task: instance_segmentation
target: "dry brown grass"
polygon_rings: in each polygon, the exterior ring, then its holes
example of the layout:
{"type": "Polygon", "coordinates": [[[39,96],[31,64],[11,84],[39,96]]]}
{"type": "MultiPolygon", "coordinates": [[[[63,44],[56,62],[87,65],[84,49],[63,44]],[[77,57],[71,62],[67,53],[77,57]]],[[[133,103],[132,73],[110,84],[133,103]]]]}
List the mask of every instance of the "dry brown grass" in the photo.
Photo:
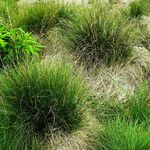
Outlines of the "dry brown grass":
{"type": "Polygon", "coordinates": [[[79,130],[72,132],[74,133],[68,134],[61,132],[56,132],[52,131],[51,136],[48,136],[47,138],[48,140],[45,146],[45,149],[48,150],[94,150],[93,145],[93,140],[92,135],[94,134],[95,130],[96,127],[100,128],[100,124],[98,124],[97,120],[92,116],[88,113],[87,114],[84,121],[86,125],[82,128],[79,130]]]}
{"type": "Polygon", "coordinates": [[[147,79],[150,72],[150,53],[145,48],[135,47],[132,58],[131,57],[127,65],[123,67],[118,66],[120,65],[113,66],[109,68],[104,65],[103,65],[98,69],[91,69],[90,72],[87,73],[89,77],[87,79],[89,82],[93,91],[98,97],[108,99],[106,100],[112,99],[125,100],[127,96],[132,95],[134,94],[134,90],[146,79],[147,79]]]}

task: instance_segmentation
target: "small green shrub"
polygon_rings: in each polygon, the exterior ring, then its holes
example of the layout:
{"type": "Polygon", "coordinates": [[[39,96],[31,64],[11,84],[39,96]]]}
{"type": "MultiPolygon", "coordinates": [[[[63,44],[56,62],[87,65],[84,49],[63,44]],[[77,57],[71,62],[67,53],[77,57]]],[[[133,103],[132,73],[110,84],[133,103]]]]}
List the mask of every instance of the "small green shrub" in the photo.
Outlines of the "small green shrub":
{"type": "Polygon", "coordinates": [[[62,132],[70,133],[75,130],[81,127],[83,122],[84,112],[86,107],[85,102],[86,96],[86,88],[83,82],[83,80],[78,73],[74,72],[70,65],[52,57],[50,61],[44,60],[39,63],[32,63],[27,65],[23,65],[13,69],[4,71],[0,76],[1,87],[0,88],[0,93],[1,97],[0,102],[0,117],[1,121],[0,125],[0,131],[2,136],[0,136],[0,145],[4,147],[7,146],[7,142],[10,142],[9,145],[12,148],[22,150],[26,149],[31,149],[32,142],[34,138],[39,141],[54,132],[58,130],[62,132]]]}
{"type": "Polygon", "coordinates": [[[104,131],[99,133],[96,139],[96,143],[95,150],[103,149],[106,150],[145,150],[149,150],[150,148],[150,129],[145,129],[143,125],[138,125],[135,123],[129,123],[123,120],[119,119],[117,119],[107,124],[104,131]]]}
{"type": "Polygon", "coordinates": [[[21,7],[19,8],[18,13],[15,18],[14,16],[13,19],[13,23],[15,27],[22,27],[24,30],[36,33],[41,33],[46,32],[50,29],[54,27],[62,25],[63,20],[71,20],[73,15],[74,15],[72,10],[71,9],[70,10],[71,6],[69,7],[66,5],[53,3],[53,2],[44,3],[40,2],[36,2],[38,3],[32,5],[21,7]]]}
{"type": "Polygon", "coordinates": [[[23,30],[19,28],[13,29],[8,29],[5,25],[1,23],[0,26],[0,57],[1,63],[8,63],[15,62],[15,63],[25,58],[29,58],[31,55],[35,55],[38,56],[38,53],[41,47],[41,45],[37,42],[35,38],[32,37],[30,33],[27,33],[23,31],[23,30]]]}
{"type": "Polygon", "coordinates": [[[113,11],[109,13],[108,8],[104,7],[102,8],[104,9],[96,10],[82,10],[85,12],[80,12],[78,18],[74,21],[70,23],[66,23],[69,25],[68,26],[64,32],[64,34],[65,34],[70,47],[80,59],[90,64],[103,62],[110,66],[110,65],[115,63],[117,62],[121,63],[125,63],[131,55],[134,44],[135,46],[139,41],[139,30],[138,30],[136,25],[133,23],[127,20],[120,14],[118,12],[114,13],[114,11],[113,11]]]}

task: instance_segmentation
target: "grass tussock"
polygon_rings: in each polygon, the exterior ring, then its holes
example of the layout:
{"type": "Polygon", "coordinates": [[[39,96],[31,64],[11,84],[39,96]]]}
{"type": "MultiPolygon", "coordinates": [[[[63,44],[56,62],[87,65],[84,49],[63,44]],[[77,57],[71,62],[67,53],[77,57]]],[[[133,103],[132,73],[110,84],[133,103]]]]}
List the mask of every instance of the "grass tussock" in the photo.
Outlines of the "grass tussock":
{"type": "Polygon", "coordinates": [[[83,126],[82,122],[86,106],[85,102],[87,95],[84,94],[87,92],[82,80],[77,73],[73,72],[70,65],[65,64],[61,61],[57,63],[56,59],[51,59],[51,61],[43,61],[40,63],[31,64],[27,66],[21,66],[17,68],[3,72],[0,77],[1,85],[0,91],[1,99],[0,103],[1,111],[0,117],[2,121],[0,124],[1,139],[0,146],[5,148],[9,146],[10,149],[15,149],[16,147],[19,149],[31,149],[33,144],[36,146],[40,145],[41,138],[45,138],[46,134],[49,134],[54,131],[60,130],[60,131],[69,133],[83,126]],[[37,140],[37,144],[31,142],[36,142],[37,140]]]}
{"type": "Polygon", "coordinates": [[[15,27],[21,27],[28,31],[35,33],[44,33],[48,31],[52,28],[59,26],[61,26],[63,21],[66,20],[71,20],[73,16],[74,15],[72,10],[71,9],[71,5],[69,8],[69,6],[52,2],[46,2],[48,3],[41,2],[39,2],[32,5],[28,5],[22,6],[18,9],[18,13],[13,19],[13,23],[15,27]]]}
{"type": "Polygon", "coordinates": [[[103,62],[110,66],[111,64],[115,64],[117,62],[121,63],[125,63],[131,56],[132,50],[133,50],[133,46],[137,44],[139,41],[139,35],[140,33],[136,25],[132,22],[128,21],[119,13],[112,12],[108,12],[106,7],[105,7],[98,10],[84,10],[84,14],[83,11],[78,19],[68,25],[68,28],[66,28],[65,33],[69,44],[71,48],[77,55],[81,60],[85,61],[89,64],[95,63],[99,63],[103,62]]]}
{"type": "Polygon", "coordinates": [[[134,18],[138,18],[144,16],[142,15],[147,15],[147,17],[150,13],[150,1],[148,0],[135,0],[132,2],[131,3],[129,7],[130,7],[130,16],[134,18]]]}
{"type": "Polygon", "coordinates": [[[143,84],[145,85],[141,87],[135,92],[135,94],[131,99],[129,103],[130,103],[128,107],[129,111],[129,119],[130,119],[134,122],[140,123],[140,124],[144,123],[148,125],[149,125],[150,121],[150,111],[149,107],[150,97],[149,91],[150,91],[148,82],[147,84],[143,84]]]}

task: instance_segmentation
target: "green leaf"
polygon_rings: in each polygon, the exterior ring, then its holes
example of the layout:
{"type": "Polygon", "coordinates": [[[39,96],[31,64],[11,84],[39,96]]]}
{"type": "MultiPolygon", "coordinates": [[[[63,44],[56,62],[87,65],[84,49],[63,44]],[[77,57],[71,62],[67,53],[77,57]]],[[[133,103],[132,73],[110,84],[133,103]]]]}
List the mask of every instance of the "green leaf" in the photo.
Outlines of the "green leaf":
{"type": "Polygon", "coordinates": [[[5,40],[0,39],[0,45],[3,49],[7,44],[7,42],[3,41],[5,40]]]}

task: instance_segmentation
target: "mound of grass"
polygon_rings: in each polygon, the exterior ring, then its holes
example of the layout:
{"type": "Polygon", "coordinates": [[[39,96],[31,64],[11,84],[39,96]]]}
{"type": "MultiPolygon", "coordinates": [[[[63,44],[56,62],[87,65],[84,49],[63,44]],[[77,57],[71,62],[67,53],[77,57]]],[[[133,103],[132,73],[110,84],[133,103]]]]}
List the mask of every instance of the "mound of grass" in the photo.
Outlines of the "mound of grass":
{"type": "Polygon", "coordinates": [[[70,47],[77,55],[80,59],[86,62],[90,65],[91,64],[100,64],[98,63],[103,62],[105,63],[109,66],[117,62],[124,64],[128,59],[131,55],[134,44],[135,46],[139,41],[139,30],[135,24],[133,22],[129,21],[119,13],[112,10],[109,14],[108,8],[102,6],[102,9],[97,10],[85,9],[81,12],[79,12],[79,17],[69,24],[64,33],[65,34],[68,41],[70,47]]]}
{"type": "Polygon", "coordinates": [[[0,76],[0,80],[1,84],[0,91],[1,98],[0,99],[0,117],[1,121],[0,126],[0,147],[8,147],[11,149],[18,149],[22,150],[26,149],[37,149],[37,146],[40,146],[42,141],[49,135],[58,130],[62,132],[70,133],[79,128],[83,126],[84,112],[86,107],[85,102],[87,96],[86,94],[86,87],[82,79],[79,74],[73,71],[72,67],[68,64],[61,61],[58,59],[54,58],[49,61],[45,60],[39,63],[34,63],[26,65],[22,65],[17,68],[12,69],[4,71],[0,76]],[[31,145],[36,145],[35,148],[31,145]]]}
{"type": "Polygon", "coordinates": [[[130,5],[130,16],[133,17],[141,17],[143,15],[144,11],[143,9],[144,9],[140,0],[138,1],[133,1],[130,5]]]}
{"type": "Polygon", "coordinates": [[[74,15],[72,10],[71,9],[70,10],[71,6],[70,7],[66,5],[61,4],[57,4],[53,2],[48,2],[46,3],[42,2],[38,2],[36,3],[31,5],[21,6],[20,7],[16,16],[14,17],[13,18],[13,23],[15,27],[22,27],[24,30],[36,33],[41,33],[46,32],[50,29],[54,27],[56,27],[62,25],[63,20],[71,20],[73,15],[74,15]]]}
{"type": "Polygon", "coordinates": [[[130,16],[136,18],[140,17],[144,15],[149,15],[150,13],[150,1],[148,0],[135,0],[132,2],[131,3],[129,7],[130,7],[130,16]]]}
{"type": "Polygon", "coordinates": [[[110,150],[141,150],[149,150],[150,148],[150,129],[145,129],[143,125],[140,125],[140,126],[135,123],[127,123],[126,121],[119,119],[109,122],[106,126],[105,131],[99,133],[96,140],[96,145],[95,150],[103,149],[105,150],[109,149],[110,150]]]}

